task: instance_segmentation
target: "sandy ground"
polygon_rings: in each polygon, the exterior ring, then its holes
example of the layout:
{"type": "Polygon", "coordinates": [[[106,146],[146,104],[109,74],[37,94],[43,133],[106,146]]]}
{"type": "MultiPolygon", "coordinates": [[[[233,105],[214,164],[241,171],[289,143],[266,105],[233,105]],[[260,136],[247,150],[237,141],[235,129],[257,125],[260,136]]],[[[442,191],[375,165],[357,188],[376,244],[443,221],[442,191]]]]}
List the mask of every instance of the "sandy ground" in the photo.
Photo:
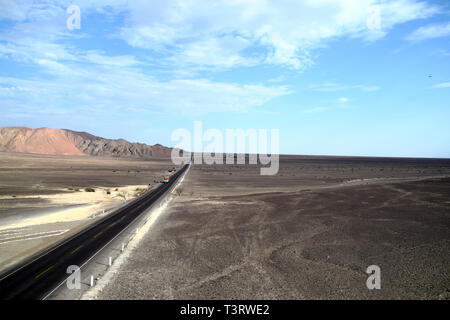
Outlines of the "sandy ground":
{"type": "Polygon", "coordinates": [[[450,291],[450,160],[308,157],[285,157],[281,159],[279,174],[275,176],[260,176],[257,166],[218,166],[194,165],[185,179],[181,195],[176,197],[169,208],[156,222],[133,253],[105,288],[100,298],[105,299],[448,299],[450,291]],[[366,286],[368,265],[378,265],[381,269],[381,290],[368,290],[366,286]]]}
{"type": "Polygon", "coordinates": [[[169,159],[157,159],[153,161],[146,161],[88,157],[66,157],[4,153],[0,153],[0,271],[5,271],[32,255],[78,231],[132,199],[148,189],[157,186],[162,176],[168,173],[168,168],[174,167],[169,159]],[[96,192],[86,192],[91,188],[96,192]]]}
{"type": "MultiPolygon", "coordinates": [[[[24,202],[17,202],[8,208],[11,212],[15,208],[27,208],[27,200],[45,200],[48,207],[57,208],[49,211],[43,210],[38,210],[43,213],[32,215],[28,218],[20,219],[13,217],[9,217],[10,222],[3,220],[0,226],[0,230],[15,228],[21,228],[35,225],[59,222],[65,222],[81,220],[104,214],[103,210],[107,210],[118,207],[127,200],[131,200],[137,196],[143,191],[148,189],[149,185],[124,186],[111,189],[112,188],[97,187],[95,192],[87,192],[83,190],[68,193],[41,195],[23,196],[15,200],[24,202]]],[[[0,196],[0,202],[11,199],[11,196],[0,196]]]]}

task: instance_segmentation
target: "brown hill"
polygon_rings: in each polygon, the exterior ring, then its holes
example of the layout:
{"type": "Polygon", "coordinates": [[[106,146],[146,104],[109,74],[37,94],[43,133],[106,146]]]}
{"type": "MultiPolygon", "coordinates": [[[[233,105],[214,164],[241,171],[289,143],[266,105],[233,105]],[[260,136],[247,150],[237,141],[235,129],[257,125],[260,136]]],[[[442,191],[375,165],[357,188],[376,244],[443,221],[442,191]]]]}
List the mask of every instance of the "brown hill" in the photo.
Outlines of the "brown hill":
{"type": "Polygon", "coordinates": [[[143,158],[150,157],[170,157],[172,149],[158,144],[151,146],[139,143],[131,143],[123,139],[113,140],[95,136],[85,132],[79,132],[63,129],[40,128],[34,129],[23,127],[0,127],[0,151],[7,152],[37,153],[41,154],[64,155],[85,155],[104,156],[127,157],[143,158]]]}

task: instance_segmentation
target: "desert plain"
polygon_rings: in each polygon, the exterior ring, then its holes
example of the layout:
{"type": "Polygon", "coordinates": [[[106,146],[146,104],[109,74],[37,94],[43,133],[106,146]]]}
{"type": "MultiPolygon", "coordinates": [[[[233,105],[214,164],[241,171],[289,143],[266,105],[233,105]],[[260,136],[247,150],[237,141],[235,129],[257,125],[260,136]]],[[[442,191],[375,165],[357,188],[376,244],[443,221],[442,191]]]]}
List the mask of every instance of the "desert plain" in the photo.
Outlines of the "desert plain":
{"type": "Polygon", "coordinates": [[[163,176],[168,174],[168,170],[175,167],[168,158],[156,158],[148,160],[85,156],[66,156],[0,152],[0,273],[5,273],[27,259],[82,229],[93,222],[116,209],[145,191],[153,188],[159,184],[163,176]]]}
{"type": "Polygon", "coordinates": [[[426,159],[282,156],[278,175],[261,177],[258,165],[216,165],[194,164],[185,178],[180,194],[174,198],[166,212],[162,214],[127,261],[116,274],[100,295],[100,299],[449,299],[450,288],[450,159],[426,159]],[[365,272],[370,265],[379,265],[381,273],[381,289],[369,290],[365,284],[369,275],[365,272]]]}
{"type": "MultiPolygon", "coordinates": [[[[450,159],[376,158],[357,157],[281,156],[278,174],[271,176],[260,176],[260,165],[238,164],[193,164],[169,204],[101,293],[99,299],[450,299],[450,159]],[[368,290],[366,268],[375,264],[381,269],[381,289],[368,290]]],[[[6,271],[34,254],[76,232],[149,188],[154,188],[173,165],[170,159],[143,160],[84,156],[60,156],[7,153],[0,153],[0,267],[6,271]]]]}

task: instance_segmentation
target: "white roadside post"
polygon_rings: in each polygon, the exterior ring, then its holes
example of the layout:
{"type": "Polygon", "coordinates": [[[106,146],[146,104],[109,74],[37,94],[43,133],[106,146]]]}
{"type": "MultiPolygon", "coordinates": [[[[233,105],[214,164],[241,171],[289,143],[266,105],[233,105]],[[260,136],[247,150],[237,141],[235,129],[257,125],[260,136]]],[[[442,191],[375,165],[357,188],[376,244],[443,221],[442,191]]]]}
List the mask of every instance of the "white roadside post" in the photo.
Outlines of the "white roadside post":
{"type": "Polygon", "coordinates": [[[112,264],[112,257],[109,257],[109,266],[113,265],[112,264]]]}
{"type": "Polygon", "coordinates": [[[90,282],[90,286],[93,287],[94,283],[94,279],[93,275],[91,275],[90,282]]]}

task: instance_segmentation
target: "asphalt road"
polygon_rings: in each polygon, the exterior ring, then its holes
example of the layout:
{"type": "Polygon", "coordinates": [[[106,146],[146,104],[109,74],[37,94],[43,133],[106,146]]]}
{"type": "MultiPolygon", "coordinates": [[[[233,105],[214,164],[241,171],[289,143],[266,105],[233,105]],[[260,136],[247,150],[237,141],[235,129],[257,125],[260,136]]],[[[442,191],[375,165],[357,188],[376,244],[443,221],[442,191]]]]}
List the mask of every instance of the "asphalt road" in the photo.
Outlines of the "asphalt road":
{"type": "Polygon", "coordinates": [[[0,279],[0,299],[4,300],[13,299],[42,299],[49,292],[62,282],[68,275],[66,272],[68,266],[73,265],[80,266],[105,245],[132,222],[163,194],[165,193],[183,172],[187,169],[188,165],[186,165],[171,176],[170,182],[162,184],[155,189],[148,192],[131,202],[127,205],[92,225],[83,231],[69,238],[57,246],[48,250],[38,257],[24,264],[0,279]]]}

